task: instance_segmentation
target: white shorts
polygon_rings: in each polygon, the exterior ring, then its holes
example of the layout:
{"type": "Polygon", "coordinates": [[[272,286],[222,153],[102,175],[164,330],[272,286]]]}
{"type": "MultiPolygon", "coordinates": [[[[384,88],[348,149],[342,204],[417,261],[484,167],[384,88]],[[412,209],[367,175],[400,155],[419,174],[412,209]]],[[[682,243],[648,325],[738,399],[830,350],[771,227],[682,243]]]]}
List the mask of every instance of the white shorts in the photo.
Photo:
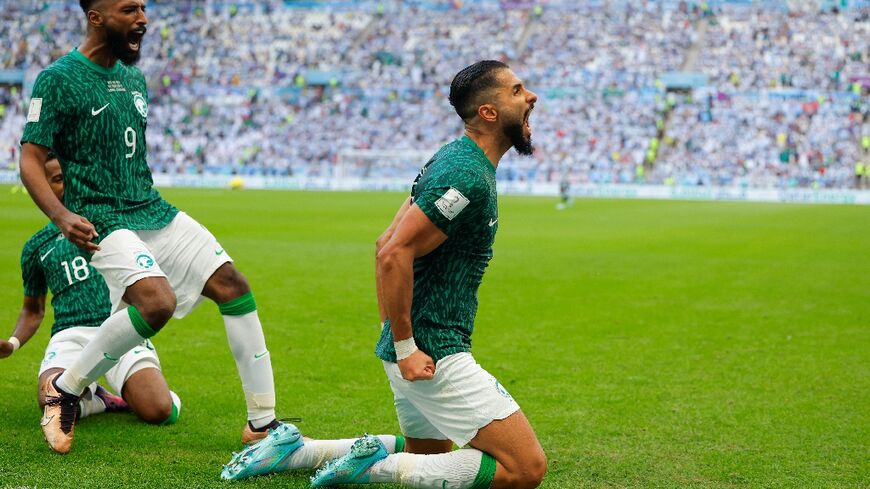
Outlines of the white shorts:
{"type": "Polygon", "coordinates": [[[477,435],[479,430],[494,421],[506,418],[521,409],[504,387],[478,364],[470,353],[464,352],[447,356],[437,362],[435,375],[432,380],[411,382],[403,379],[397,364],[384,361],[384,367],[394,394],[394,401],[401,430],[404,435],[411,438],[426,439],[450,440],[460,447],[464,446],[477,435]]]}
{"type": "Polygon", "coordinates": [[[100,242],[101,249],[93,254],[91,263],[104,277],[109,289],[113,313],[128,307],[122,300],[127,288],[139,280],[150,277],[166,277],[176,296],[177,304],[174,316],[179,319],[188,314],[203,298],[201,294],[207,281],[221,265],[233,261],[209,231],[184,212],[179,212],[169,225],[159,230],[141,230],[135,231],[124,229],[114,231],[100,242]]]}
{"type": "MultiPolygon", "coordinates": [[[[99,331],[99,327],[74,327],[62,331],[52,336],[46,348],[46,353],[40,367],[39,375],[52,368],[68,369],[78,358],[87,343],[93,339],[99,331]]],[[[145,341],[120,357],[116,365],[107,372],[105,376],[112,390],[120,395],[124,384],[134,373],[146,368],[155,368],[160,369],[160,363],[155,348],[149,340],[145,341]]]]}

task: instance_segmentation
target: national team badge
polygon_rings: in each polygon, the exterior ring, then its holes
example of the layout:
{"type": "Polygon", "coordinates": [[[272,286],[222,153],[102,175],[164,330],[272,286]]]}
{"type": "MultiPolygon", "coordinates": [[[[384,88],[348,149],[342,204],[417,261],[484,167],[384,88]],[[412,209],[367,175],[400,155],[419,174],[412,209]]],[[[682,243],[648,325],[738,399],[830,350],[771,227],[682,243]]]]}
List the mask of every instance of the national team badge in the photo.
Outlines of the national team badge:
{"type": "Polygon", "coordinates": [[[136,261],[137,265],[141,268],[145,269],[149,269],[153,267],[155,263],[153,258],[149,255],[144,253],[137,256],[136,261]]]}
{"type": "Polygon", "coordinates": [[[134,105],[143,118],[147,118],[148,110],[148,106],[146,101],[143,95],[139,92],[132,92],[133,96],[133,101],[134,105]]]}

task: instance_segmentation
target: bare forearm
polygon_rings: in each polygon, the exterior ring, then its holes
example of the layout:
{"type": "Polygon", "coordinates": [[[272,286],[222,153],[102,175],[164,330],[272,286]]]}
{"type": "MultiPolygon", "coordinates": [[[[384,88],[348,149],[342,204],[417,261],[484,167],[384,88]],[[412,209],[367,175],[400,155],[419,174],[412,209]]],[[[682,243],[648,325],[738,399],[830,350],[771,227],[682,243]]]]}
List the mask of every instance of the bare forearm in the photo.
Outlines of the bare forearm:
{"type": "Polygon", "coordinates": [[[382,293],[383,287],[380,278],[376,272],[376,284],[377,302],[380,320],[382,325],[387,318],[386,310],[384,305],[383,292],[382,293]]]}
{"type": "Polygon", "coordinates": [[[45,175],[45,159],[48,153],[43,148],[27,143],[22,149],[20,168],[21,179],[29,194],[40,209],[53,221],[66,210],[51,189],[45,175]]]}
{"type": "Polygon", "coordinates": [[[33,336],[43,320],[45,311],[45,295],[33,296],[25,295],[23,299],[22,309],[19,315],[13,335],[19,340],[22,345],[28,341],[33,336]]]}
{"type": "Polygon", "coordinates": [[[99,246],[92,241],[98,237],[95,227],[85,218],[69,211],[53,192],[46,178],[45,165],[48,154],[47,148],[31,143],[27,143],[22,146],[22,152],[20,168],[21,179],[35,203],[52,221],[69,241],[85,251],[94,252],[99,250],[99,246]]]}
{"type": "MultiPolygon", "coordinates": [[[[392,237],[399,223],[412,204],[410,196],[405,201],[400,208],[389,226],[376,241],[376,261],[378,255],[392,237]]],[[[377,299],[380,318],[382,323],[388,318],[384,305],[383,290],[383,286],[379,273],[376,273],[376,283],[377,299]]]]}
{"type": "Polygon", "coordinates": [[[32,338],[38,329],[44,317],[44,313],[31,311],[26,309],[22,309],[17,320],[13,334],[20,342],[23,345],[32,338]]]}
{"type": "Polygon", "coordinates": [[[22,346],[30,340],[41,323],[44,315],[44,297],[30,297],[26,296],[23,307],[19,315],[14,332],[10,342],[0,337],[0,359],[7,358],[14,353],[16,349],[22,346]]]}
{"type": "Polygon", "coordinates": [[[394,250],[387,248],[378,255],[377,266],[377,277],[383,312],[390,321],[390,325],[395,342],[412,337],[411,312],[413,293],[413,253],[409,250],[402,249],[394,250]]]}

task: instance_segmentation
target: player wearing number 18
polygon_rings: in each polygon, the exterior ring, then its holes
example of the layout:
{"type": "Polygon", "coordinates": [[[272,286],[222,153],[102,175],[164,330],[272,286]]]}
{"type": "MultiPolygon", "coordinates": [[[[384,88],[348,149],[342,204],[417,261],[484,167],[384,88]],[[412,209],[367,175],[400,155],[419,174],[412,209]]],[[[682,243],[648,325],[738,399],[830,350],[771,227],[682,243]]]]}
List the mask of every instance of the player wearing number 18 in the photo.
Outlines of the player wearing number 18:
{"type": "MultiPolygon", "coordinates": [[[[38,400],[41,410],[45,406],[49,380],[64,370],[76,360],[84,347],[97,332],[100,324],[110,315],[111,307],[108,290],[102,277],[90,266],[84,253],[63,237],[55,224],[49,223],[29,239],[23,247],[21,265],[24,293],[23,305],[10,341],[0,340],[0,359],[8,357],[32,338],[44,318],[47,291],[51,292],[51,306],[54,312],[54,323],[51,328],[51,336],[39,372],[38,400]]],[[[99,385],[92,384],[79,403],[79,417],[129,408],[142,420],[154,424],[172,424],[178,419],[181,402],[177,395],[170,391],[161,371],[159,359],[153,344],[148,339],[118,359],[118,364],[105,374],[108,384],[124,398],[112,395],[99,385]]],[[[50,155],[45,170],[50,186],[61,201],[63,193],[63,176],[57,159],[50,155]]]]}
{"type": "Polygon", "coordinates": [[[148,23],[144,0],[79,0],[88,24],[82,44],[41,72],[35,83],[22,139],[21,178],[37,205],[72,243],[92,254],[91,263],[103,276],[111,293],[112,313],[72,365],[49,383],[50,399],[46,404],[42,430],[52,450],[66,454],[72,444],[78,398],[88,385],[115,365],[122,355],[158,332],[172,316],[185,317],[204,296],[219,304],[244,391],[248,422],[241,437],[248,442],[266,437],[266,429],[279,427],[274,415],[275,399],[272,369],[254,299],[247,281],[212,234],[190,217],[165,201],[154,188],[146,157],[145,131],[148,117],[148,102],[145,78],[135,66],[148,23]],[[50,148],[58,155],[65,177],[65,198],[63,204],[51,191],[42,170],[50,148]]]}

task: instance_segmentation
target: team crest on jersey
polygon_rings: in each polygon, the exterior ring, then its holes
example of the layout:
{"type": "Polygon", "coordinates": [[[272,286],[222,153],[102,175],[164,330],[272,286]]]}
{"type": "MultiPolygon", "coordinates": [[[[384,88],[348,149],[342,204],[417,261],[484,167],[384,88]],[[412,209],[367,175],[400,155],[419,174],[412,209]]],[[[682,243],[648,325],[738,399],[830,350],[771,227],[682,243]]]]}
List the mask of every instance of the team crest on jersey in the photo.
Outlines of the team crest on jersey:
{"type": "Polygon", "coordinates": [[[143,118],[147,118],[148,110],[148,106],[146,101],[143,95],[139,92],[132,92],[134,105],[143,118]]]}
{"type": "Polygon", "coordinates": [[[155,263],[154,259],[149,255],[144,253],[136,256],[136,262],[139,267],[145,269],[151,269],[155,263]]]}

